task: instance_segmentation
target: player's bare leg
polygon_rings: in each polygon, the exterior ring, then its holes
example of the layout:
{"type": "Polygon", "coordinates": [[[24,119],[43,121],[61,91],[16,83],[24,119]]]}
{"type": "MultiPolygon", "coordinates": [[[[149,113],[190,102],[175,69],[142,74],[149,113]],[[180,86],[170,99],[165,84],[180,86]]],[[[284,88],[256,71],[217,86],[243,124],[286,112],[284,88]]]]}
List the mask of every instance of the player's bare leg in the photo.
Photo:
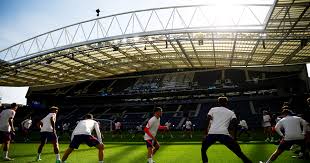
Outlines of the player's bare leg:
{"type": "Polygon", "coordinates": [[[104,159],[104,145],[103,144],[99,144],[95,147],[98,149],[98,157],[99,161],[103,161],[104,159]]]}
{"type": "Polygon", "coordinates": [[[62,162],[67,160],[68,156],[73,152],[74,148],[70,148],[70,146],[65,152],[62,158],[62,162]]]}

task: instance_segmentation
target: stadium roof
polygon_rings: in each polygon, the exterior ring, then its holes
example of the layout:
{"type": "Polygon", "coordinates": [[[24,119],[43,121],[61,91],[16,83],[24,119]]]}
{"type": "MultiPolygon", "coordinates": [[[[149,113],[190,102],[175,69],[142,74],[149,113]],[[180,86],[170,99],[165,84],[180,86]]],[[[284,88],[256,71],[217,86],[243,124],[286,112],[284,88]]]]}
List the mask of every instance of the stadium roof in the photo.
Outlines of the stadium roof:
{"type": "Polygon", "coordinates": [[[0,51],[0,85],[7,86],[30,86],[49,85],[101,78],[123,74],[150,70],[188,68],[246,67],[251,66],[284,65],[306,63],[310,61],[310,47],[309,43],[310,35],[310,4],[309,0],[268,0],[252,3],[233,4],[229,6],[212,4],[188,6],[177,6],[134,11],[107,16],[78,23],[51,31],[29,39],[0,51]]]}

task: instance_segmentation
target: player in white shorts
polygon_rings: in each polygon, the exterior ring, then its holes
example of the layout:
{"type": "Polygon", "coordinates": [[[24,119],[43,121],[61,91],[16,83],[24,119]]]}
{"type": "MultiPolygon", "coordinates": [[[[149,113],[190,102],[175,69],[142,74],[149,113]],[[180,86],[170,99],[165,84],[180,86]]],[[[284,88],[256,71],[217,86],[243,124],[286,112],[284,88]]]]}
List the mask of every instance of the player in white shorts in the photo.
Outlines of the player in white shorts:
{"type": "Polygon", "coordinates": [[[165,126],[161,126],[160,123],[160,118],[162,115],[162,108],[160,107],[156,107],[154,110],[154,116],[150,119],[149,120],[145,128],[144,127],[145,136],[144,134],[144,139],[146,142],[147,147],[148,151],[147,158],[148,156],[148,163],[153,163],[153,157],[158,149],[160,148],[160,144],[158,142],[156,138],[156,136],[158,129],[163,130],[168,128],[165,126]]]}
{"type": "Polygon", "coordinates": [[[2,144],[3,152],[3,158],[5,161],[9,161],[14,160],[8,156],[8,154],[10,142],[12,139],[12,135],[14,135],[15,130],[14,128],[13,121],[16,111],[18,107],[16,103],[12,103],[10,109],[3,110],[0,114],[0,143],[2,144]]]}
{"type": "Polygon", "coordinates": [[[40,136],[41,136],[40,140],[40,144],[38,148],[38,153],[36,159],[36,161],[41,161],[41,153],[44,146],[47,142],[48,140],[52,142],[54,150],[54,152],[56,156],[56,163],[60,163],[60,158],[59,149],[58,138],[56,132],[56,125],[55,127],[56,119],[56,115],[58,112],[59,108],[55,106],[53,106],[49,109],[50,111],[50,112],[46,117],[41,120],[38,127],[40,128],[40,136]]]}
{"type": "Polygon", "coordinates": [[[80,144],[85,143],[90,147],[91,147],[95,146],[98,150],[98,155],[99,163],[103,163],[104,157],[104,146],[102,142],[102,139],[100,130],[98,122],[95,121],[92,114],[87,114],[84,120],[79,121],[72,134],[71,141],[69,147],[65,152],[62,158],[62,162],[64,163],[67,159],[68,157],[74,149],[78,149],[80,144]],[[91,132],[95,129],[97,136],[97,138],[93,136],[92,136],[91,132]]]}
{"type": "Polygon", "coordinates": [[[272,129],[271,122],[271,118],[267,111],[264,110],[263,113],[263,119],[262,126],[264,129],[264,134],[268,137],[264,140],[267,141],[265,142],[274,141],[272,135],[272,129]]]}
{"type": "Polygon", "coordinates": [[[267,163],[269,163],[275,161],[279,155],[281,155],[285,150],[289,150],[292,145],[296,144],[301,146],[302,147],[302,151],[304,151],[305,146],[304,139],[306,131],[305,132],[306,125],[306,121],[301,118],[296,116],[292,116],[292,114],[289,107],[285,106],[281,109],[283,109],[282,113],[284,117],[276,124],[275,129],[278,134],[282,137],[282,140],[281,140],[277,150],[276,150],[266,162],[267,163]],[[303,126],[303,130],[302,131],[301,126],[303,126]],[[281,129],[282,130],[284,131],[282,133],[281,129]]]}
{"type": "Polygon", "coordinates": [[[185,135],[189,135],[191,139],[192,137],[192,123],[189,119],[188,117],[185,123],[185,134],[184,132],[183,137],[185,137],[185,135]]]}

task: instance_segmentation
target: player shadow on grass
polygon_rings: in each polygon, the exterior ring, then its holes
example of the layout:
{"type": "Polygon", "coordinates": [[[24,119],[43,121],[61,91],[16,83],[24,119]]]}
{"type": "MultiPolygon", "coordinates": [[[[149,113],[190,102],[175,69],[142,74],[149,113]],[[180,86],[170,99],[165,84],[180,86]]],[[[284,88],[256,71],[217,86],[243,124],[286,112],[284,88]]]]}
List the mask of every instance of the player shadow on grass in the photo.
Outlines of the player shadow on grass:
{"type": "MultiPolygon", "coordinates": [[[[35,153],[33,154],[27,154],[17,155],[13,155],[13,158],[28,157],[35,157],[38,155],[35,153]]],[[[76,152],[80,152],[93,150],[97,150],[94,146],[93,148],[85,149],[80,149],[76,150],[76,152]]],[[[115,147],[119,147],[123,145],[114,145],[110,147],[108,146],[104,148],[106,149],[110,149],[115,147]]],[[[41,153],[45,155],[54,154],[54,152],[47,152],[45,153],[41,153]]],[[[62,150],[61,149],[60,154],[63,154],[64,153],[66,149],[62,150]]],[[[36,161],[30,161],[27,163],[34,162],[38,162],[36,161]]]]}

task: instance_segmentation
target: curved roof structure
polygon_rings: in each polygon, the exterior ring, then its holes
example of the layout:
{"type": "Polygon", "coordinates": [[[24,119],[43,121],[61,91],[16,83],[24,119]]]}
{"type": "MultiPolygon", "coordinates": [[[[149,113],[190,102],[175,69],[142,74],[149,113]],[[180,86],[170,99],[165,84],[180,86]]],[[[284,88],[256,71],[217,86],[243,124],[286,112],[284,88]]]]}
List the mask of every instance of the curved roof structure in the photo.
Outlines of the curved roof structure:
{"type": "Polygon", "coordinates": [[[50,85],[84,80],[95,79],[134,72],[162,69],[191,68],[242,67],[252,66],[281,65],[306,63],[310,61],[310,47],[308,43],[310,38],[310,4],[309,0],[270,0],[270,3],[236,4],[232,6],[217,6],[213,4],[189,6],[178,6],[134,11],[107,16],[78,23],[48,32],[24,41],[0,51],[0,85],[7,86],[27,86],[50,85]]]}

